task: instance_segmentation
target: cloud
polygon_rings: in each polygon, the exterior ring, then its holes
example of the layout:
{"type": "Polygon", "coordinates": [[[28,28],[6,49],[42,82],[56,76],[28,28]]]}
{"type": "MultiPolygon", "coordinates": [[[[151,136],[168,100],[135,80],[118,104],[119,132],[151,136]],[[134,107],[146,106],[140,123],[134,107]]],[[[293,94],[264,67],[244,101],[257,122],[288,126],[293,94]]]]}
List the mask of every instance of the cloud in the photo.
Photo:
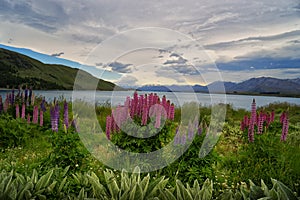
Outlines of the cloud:
{"type": "Polygon", "coordinates": [[[130,73],[131,71],[130,66],[131,68],[132,64],[125,64],[118,62],[113,62],[109,64],[109,68],[110,67],[112,71],[122,73],[130,73]]]}
{"type": "Polygon", "coordinates": [[[54,57],[59,57],[65,53],[63,52],[59,52],[61,53],[56,53],[50,55],[54,57]]]}
{"type": "MultiPolygon", "coordinates": [[[[184,1],[172,0],[164,1],[154,0],[150,2],[137,0],[85,1],[75,1],[71,0],[59,1],[43,0],[17,1],[1,0],[0,5],[0,42],[6,44],[13,42],[14,46],[29,48],[51,55],[56,48],[65,53],[62,57],[84,63],[88,55],[98,44],[120,32],[142,27],[163,27],[175,30],[192,38],[205,47],[223,70],[238,71],[243,71],[252,67],[256,69],[271,69],[275,67],[267,65],[268,62],[279,63],[278,69],[288,70],[283,65],[283,61],[292,68],[297,69],[296,62],[300,55],[298,45],[300,40],[299,19],[299,2],[294,0],[268,0],[262,1],[254,0],[250,3],[246,0],[230,0],[221,2],[217,0],[188,0],[184,1]]],[[[161,63],[182,74],[194,74],[192,68],[181,54],[172,54],[168,57],[159,55],[161,63]]],[[[133,65],[123,64],[121,63],[111,66],[111,70],[123,73],[132,73],[135,63],[124,61],[133,65]]],[[[136,35],[136,40],[129,40],[137,43],[144,37],[136,35]]],[[[189,45],[176,47],[191,49],[189,45]]],[[[167,41],[152,41],[163,44],[167,41]]],[[[160,50],[163,55],[167,50],[160,50]]],[[[124,47],[128,41],[124,40],[124,47]]],[[[143,63],[142,58],[138,62],[143,63]]],[[[106,61],[94,61],[98,63],[106,61]]]]}
{"type": "Polygon", "coordinates": [[[129,75],[125,75],[115,83],[118,85],[126,88],[133,88],[137,87],[137,85],[138,79],[136,77],[129,75]]]}

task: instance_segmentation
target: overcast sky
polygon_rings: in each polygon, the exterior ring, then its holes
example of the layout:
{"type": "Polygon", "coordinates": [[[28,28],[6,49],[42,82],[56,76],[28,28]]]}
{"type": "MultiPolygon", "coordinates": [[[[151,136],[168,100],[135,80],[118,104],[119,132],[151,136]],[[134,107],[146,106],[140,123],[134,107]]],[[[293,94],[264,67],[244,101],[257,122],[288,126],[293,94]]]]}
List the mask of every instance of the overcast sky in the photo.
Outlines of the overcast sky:
{"type": "Polygon", "coordinates": [[[280,78],[300,78],[300,0],[223,0],[189,0],[181,1],[169,0],[165,1],[117,0],[80,1],[72,0],[59,1],[55,0],[17,0],[0,0],[0,44],[31,49],[38,52],[102,68],[120,75],[112,81],[125,85],[162,84],[203,84],[222,79],[226,81],[241,81],[251,77],[268,76],[280,78]],[[140,31],[131,31],[134,29],[144,27],[156,27],[165,28],[150,36],[140,31]],[[94,60],[90,58],[102,52],[103,45],[106,49],[106,53],[114,56],[114,60],[94,60]],[[186,45],[177,45],[185,38],[189,38],[194,42],[186,45]],[[146,47],[133,51],[132,47],[142,47],[146,47]],[[120,47],[123,52],[114,50],[120,47]],[[168,31],[164,29],[171,29],[174,33],[168,31]],[[145,48],[154,46],[154,49],[145,48]],[[171,38],[169,42],[164,41],[171,38]],[[148,43],[144,42],[148,39],[148,43]]]}

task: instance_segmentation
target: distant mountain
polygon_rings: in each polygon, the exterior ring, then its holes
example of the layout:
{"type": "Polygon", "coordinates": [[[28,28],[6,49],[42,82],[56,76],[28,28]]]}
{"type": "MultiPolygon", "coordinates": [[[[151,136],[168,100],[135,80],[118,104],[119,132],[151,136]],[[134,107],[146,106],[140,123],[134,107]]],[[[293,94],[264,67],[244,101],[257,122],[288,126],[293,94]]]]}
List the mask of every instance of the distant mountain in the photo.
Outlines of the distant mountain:
{"type": "Polygon", "coordinates": [[[226,92],[248,93],[262,93],[262,94],[266,93],[291,94],[300,94],[300,85],[299,78],[297,79],[280,79],[268,77],[262,77],[258,78],[252,78],[248,80],[226,87],[226,92]]]}
{"type": "Polygon", "coordinates": [[[226,93],[238,93],[261,94],[300,94],[300,78],[294,79],[280,79],[268,77],[262,77],[258,78],[252,78],[248,80],[239,83],[229,82],[214,82],[206,86],[196,85],[192,86],[184,85],[178,85],[162,86],[158,85],[146,86],[140,87],[139,90],[149,91],[153,91],[170,92],[170,91],[177,92],[201,92],[208,93],[206,92],[215,93],[222,93],[225,89],[226,93]]]}
{"type": "MultiPolygon", "coordinates": [[[[26,85],[31,86],[35,89],[64,89],[69,90],[73,89],[74,82],[78,71],[78,69],[71,68],[63,65],[51,64],[45,64],[39,61],[19,53],[0,48],[0,88],[7,88],[7,86],[10,88],[14,87],[16,88],[20,85],[26,85]]],[[[97,88],[99,90],[112,90],[116,87],[120,88],[112,83],[97,78],[86,72],[82,72],[83,76],[85,76],[86,80],[99,80],[97,88]]],[[[91,84],[90,88],[83,88],[86,89],[92,89],[93,87],[91,84]]]]}

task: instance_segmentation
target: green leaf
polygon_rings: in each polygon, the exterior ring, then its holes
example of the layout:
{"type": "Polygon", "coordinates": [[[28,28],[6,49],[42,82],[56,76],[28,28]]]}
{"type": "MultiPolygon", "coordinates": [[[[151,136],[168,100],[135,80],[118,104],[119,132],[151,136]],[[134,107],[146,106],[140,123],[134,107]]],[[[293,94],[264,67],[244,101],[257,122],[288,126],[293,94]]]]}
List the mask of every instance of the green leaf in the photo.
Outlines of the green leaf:
{"type": "Polygon", "coordinates": [[[35,187],[37,191],[38,190],[39,190],[48,186],[49,183],[53,173],[53,170],[50,170],[47,174],[42,176],[37,182],[35,187]]]}
{"type": "Polygon", "coordinates": [[[58,189],[57,192],[60,193],[61,193],[62,190],[65,185],[66,181],[67,181],[67,177],[65,177],[60,184],[58,189]]]}
{"type": "Polygon", "coordinates": [[[193,199],[190,193],[184,186],[180,180],[176,180],[176,185],[177,195],[180,195],[176,197],[180,199],[190,200],[194,200],[193,199]]]}
{"type": "Polygon", "coordinates": [[[279,181],[277,181],[278,191],[280,195],[280,196],[282,199],[293,200],[298,200],[298,199],[290,189],[281,182],[279,181]]]}
{"type": "Polygon", "coordinates": [[[261,181],[261,187],[264,192],[264,195],[267,197],[271,196],[270,195],[269,189],[268,188],[264,182],[262,178],[261,181]]]}

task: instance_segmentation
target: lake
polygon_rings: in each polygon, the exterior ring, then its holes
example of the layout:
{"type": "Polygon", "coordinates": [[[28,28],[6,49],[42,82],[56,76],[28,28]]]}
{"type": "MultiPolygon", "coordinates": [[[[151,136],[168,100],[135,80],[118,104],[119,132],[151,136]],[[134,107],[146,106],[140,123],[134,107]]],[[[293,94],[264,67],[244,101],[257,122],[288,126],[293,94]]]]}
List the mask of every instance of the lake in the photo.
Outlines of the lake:
{"type": "MultiPolygon", "coordinates": [[[[233,107],[237,109],[240,108],[250,110],[250,106],[253,98],[257,99],[256,100],[257,106],[262,106],[270,104],[268,103],[281,102],[287,102],[292,104],[296,104],[300,105],[300,98],[285,97],[265,96],[238,95],[211,94],[201,93],[171,92],[155,92],[161,97],[164,95],[172,102],[176,105],[181,105],[184,103],[194,101],[198,102],[202,105],[207,106],[214,104],[221,103],[227,103],[233,105],[233,107]]],[[[127,96],[132,96],[134,91],[113,91],[115,92],[107,91],[76,91],[74,94],[75,99],[80,99],[85,101],[92,102],[94,99],[96,103],[101,104],[108,102],[114,105],[122,104],[125,100],[127,96]]],[[[45,96],[47,101],[53,101],[54,97],[59,98],[64,98],[68,100],[72,100],[73,91],[66,91],[58,90],[44,91],[38,90],[34,92],[36,96],[45,96]]],[[[4,100],[7,91],[0,91],[0,94],[4,100]]],[[[143,91],[144,92],[138,92],[139,94],[152,93],[143,91]]]]}

